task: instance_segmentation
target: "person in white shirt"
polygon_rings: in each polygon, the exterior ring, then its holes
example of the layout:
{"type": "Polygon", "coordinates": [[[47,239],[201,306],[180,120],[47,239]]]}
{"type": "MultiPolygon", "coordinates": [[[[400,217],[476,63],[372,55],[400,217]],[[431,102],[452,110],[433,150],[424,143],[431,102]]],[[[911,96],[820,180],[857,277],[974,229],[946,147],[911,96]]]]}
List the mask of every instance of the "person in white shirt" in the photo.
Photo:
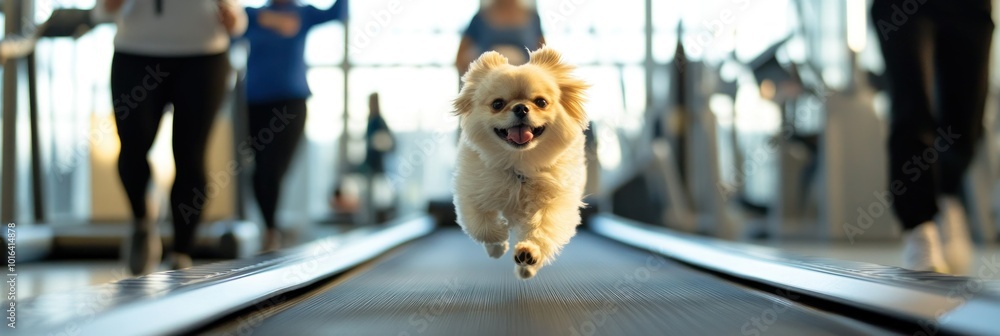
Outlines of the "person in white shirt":
{"type": "Polygon", "coordinates": [[[114,41],[115,51],[111,68],[111,90],[121,148],[118,165],[120,177],[129,200],[134,220],[134,230],[123,252],[132,274],[139,275],[155,271],[161,257],[162,249],[154,217],[147,208],[147,189],[150,179],[150,168],[147,157],[167,104],[173,105],[173,127],[172,142],[176,174],[170,197],[174,234],[171,259],[173,269],[191,267],[190,255],[197,226],[207,199],[219,191],[207,187],[204,165],[206,144],[213,121],[227,91],[227,80],[231,70],[227,53],[231,37],[241,35],[247,26],[246,14],[237,0],[99,0],[92,14],[97,21],[114,21],[118,28],[114,41]]]}

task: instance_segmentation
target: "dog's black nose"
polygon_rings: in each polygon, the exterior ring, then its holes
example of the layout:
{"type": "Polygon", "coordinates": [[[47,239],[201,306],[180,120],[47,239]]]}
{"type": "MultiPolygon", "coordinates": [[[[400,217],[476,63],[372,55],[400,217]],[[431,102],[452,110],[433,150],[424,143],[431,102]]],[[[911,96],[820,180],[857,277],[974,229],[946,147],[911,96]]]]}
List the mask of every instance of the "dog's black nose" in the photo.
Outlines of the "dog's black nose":
{"type": "Polygon", "coordinates": [[[518,104],[513,107],[512,111],[518,118],[522,119],[526,117],[528,113],[529,110],[527,106],[523,104],[518,104]]]}

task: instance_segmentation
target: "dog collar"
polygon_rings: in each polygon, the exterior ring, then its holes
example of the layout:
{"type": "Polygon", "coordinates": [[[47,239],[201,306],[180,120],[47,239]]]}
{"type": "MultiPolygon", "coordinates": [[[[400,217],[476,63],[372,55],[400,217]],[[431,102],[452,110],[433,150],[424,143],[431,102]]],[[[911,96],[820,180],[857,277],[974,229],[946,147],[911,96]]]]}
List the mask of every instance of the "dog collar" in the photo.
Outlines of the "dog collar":
{"type": "Polygon", "coordinates": [[[514,173],[515,176],[522,184],[526,182],[526,176],[520,173],[515,170],[514,173]]]}

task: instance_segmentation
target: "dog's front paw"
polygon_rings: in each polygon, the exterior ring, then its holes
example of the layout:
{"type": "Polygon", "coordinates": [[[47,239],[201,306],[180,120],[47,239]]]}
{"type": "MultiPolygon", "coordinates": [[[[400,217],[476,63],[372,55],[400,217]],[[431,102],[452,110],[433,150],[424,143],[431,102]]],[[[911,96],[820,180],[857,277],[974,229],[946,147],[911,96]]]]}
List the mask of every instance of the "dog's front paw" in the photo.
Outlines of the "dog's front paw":
{"type": "Polygon", "coordinates": [[[517,250],[514,256],[514,260],[517,265],[522,266],[536,265],[536,260],[532,253],[526,250],[517,250]]]}
{"type": "Polygon", "coordinates": [[[531,278],[536,274],[542,263],[542,256],[538,248],[535,244],[527,242],[521,242],[516,245],[513,255],[514,261],[516,265],[515,272],[520,278],[525,279],[531,278]]]}
{"type": "Polygon", "coordinates": [[[527,242],[520,242],[515,246],[514,259],[515,263],[519,266],[531,266],[541,262],[541,255],[539,249],[535,244],[527,242]]]}
{"type": "Polygon", "coordinates": [[[484,247],[488,255],[492,258],[497,259],[504,255],[509,247],[509,243],[506,241],[499,243],[483,243],[484,247]]]}

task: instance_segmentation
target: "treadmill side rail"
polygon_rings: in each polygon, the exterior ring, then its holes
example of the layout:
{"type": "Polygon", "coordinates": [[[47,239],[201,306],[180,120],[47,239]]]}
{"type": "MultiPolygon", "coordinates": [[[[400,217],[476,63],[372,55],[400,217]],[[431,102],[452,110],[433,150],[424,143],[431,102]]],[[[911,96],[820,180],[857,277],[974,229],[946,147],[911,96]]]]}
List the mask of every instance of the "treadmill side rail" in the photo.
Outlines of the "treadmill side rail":
{"type": "Polygon", "coordinates": [[[150,335],[177,334],[188,332],[226,315],[251,306],[255,302],[313,284],[366,262],[398,246],[432,232],[436,225],[429,216],[422,215],[397,220],[375,229],[322,239],[297,248],[263,255],[255,258],[227,263],[205,265],[178,271],[166,271],[85,289],[81,291],[40,296],[29,300],[24,304],[37,316],[58,315],[58,318],[28,323],[29,334],[45,335],[50,334],[150,335]],[[104,306],[81,312],[74,303],[84,297],[92,297],[95,293],[109,295],[104,306]],[[206,281],[196,281],[204,277],[214,278],[206,281]]]}
{"type": "Polygon", "coordinates": [[[763,248],[673,232],[668,229],[632,221],[611,215],[602,214],[593,217],[589,225],[597,234],[689,264],[748,281],[801,293],[823,300],[908,322],[916,326],[935,325],[946,333],[973,334],[996,334],[999,330],[994,318],[1000,315],[1000,299],[994,292],[983,290],[967,298],[956,298],[952,292],[957,286],[980,280],[970,278],[936,275],[928,276],[928,272],[915,272],[886,266],[858,263],[849,263],[864,272],[841,267],[813,258],[800,258],[763,248]],[[915,279],[928,278],[925,285],[915,279]],[[879,269],[886,275],[880,277],[879,269]]]}

